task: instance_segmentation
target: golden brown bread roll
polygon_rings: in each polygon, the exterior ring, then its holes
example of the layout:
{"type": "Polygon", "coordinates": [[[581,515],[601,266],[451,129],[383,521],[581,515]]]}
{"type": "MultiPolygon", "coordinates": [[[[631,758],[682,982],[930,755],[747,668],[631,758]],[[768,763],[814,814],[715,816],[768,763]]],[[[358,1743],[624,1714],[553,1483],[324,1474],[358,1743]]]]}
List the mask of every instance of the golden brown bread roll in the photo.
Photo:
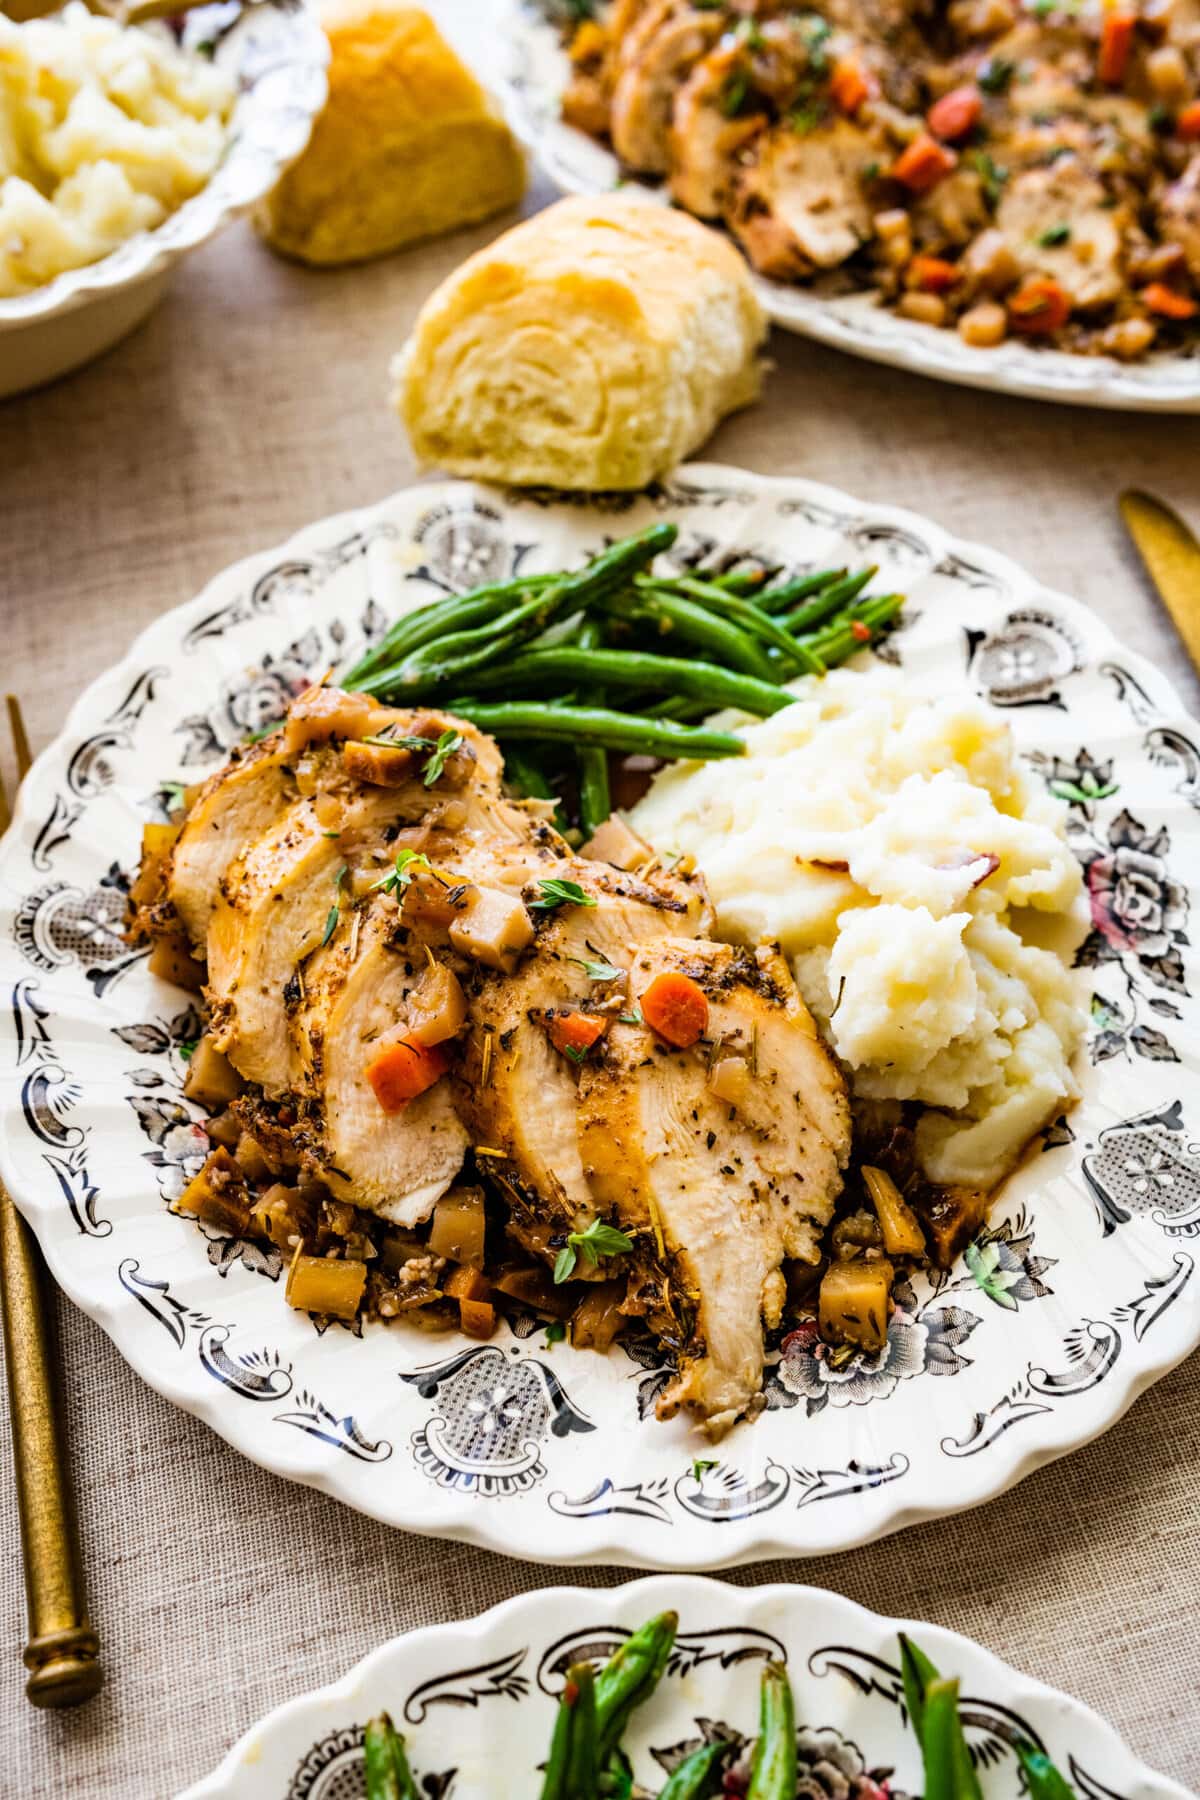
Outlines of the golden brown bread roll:
{"type": "Polygon", "coordinates": [[[527,183],[524,159],[499,110],[421,10],[380,0],[334,0],[321,9],[331,48],[328,100],[306,150],[259,209],[255,221],[269,245],[283,253],[314,265],[342,264],[382,255],[414,240],[481,220],[519,201],[527,183]]]}
{"type": "Polygon", "coordinates": [[[726,413],[756,398],[761,383],[756,353],[767,328],[743,260],[726,239],[681,213],[630,195],[563,199],[472,257],[439,287],[422,309],[405,350],[393,365],[396,403],[420,458],[464,476],[569,489],[635,488],[662,474],[699,446],[726,413]]]}

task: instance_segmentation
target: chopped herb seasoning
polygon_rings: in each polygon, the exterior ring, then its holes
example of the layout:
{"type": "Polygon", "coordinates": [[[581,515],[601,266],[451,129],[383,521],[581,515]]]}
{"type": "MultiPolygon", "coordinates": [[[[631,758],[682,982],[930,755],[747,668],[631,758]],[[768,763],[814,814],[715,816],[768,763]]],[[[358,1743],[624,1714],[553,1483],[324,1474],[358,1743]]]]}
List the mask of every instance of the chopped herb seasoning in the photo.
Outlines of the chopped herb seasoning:
{"type": "Polygon", "coordinates": [[[590,981],[603,982],[621,978],[625,972],[606,961],[575,957],[569,957],[568,961],[582,968],[590,981]]]}
{"type": "Polygon", "coordinates": [[[1010,86],[1016,73],[1016,64],[1013,60],[1002,57],[989,57],[981,64],[976,77],[978,86],[986,93],[995,94],[1004,93],[1010,86]]]}
{"type": "Polygon", "coordinates": [[[734,70],[726,80],[721,90],[718,105],[723,117],[734,118],[738,115],[748,96],[749,84],[747,77],[742,71],[734,70]]]}
{"type": "Polygon", "coordinates": [[[461,733],[451,729],[440,734],[433,752],[426,765],[423,784],[427,788],[431,788],[444,771],[447,761],[462,745],[464,741],[461,733]]]}
{"type": "Polygon", "coordinates": [[[1044,230],[1036,237],[1035,242],[1039,247],[1048,248],[1060,246],[1068,242],[1071,236],[1071,226],[1065,222],[1060,222],[1044,230]]]}
{"type": "Polygon", "coordinates": [[[559,1285],[571,1278],[580,1256],[589,1268],[596,1269],[602,1257],[607,1258],[633,1250],[633,1241],[625,1233],[596,1218],[583,1232],[571,1232],[557,1258],[553,1274],[554,1284],[559,1285]]]}
{"type": "Polygon", "coordinates": [[[342,886],[348,873],[348,867],[343,864],[337,873],[334,883],[334,900],[327,917],[321,943],[322,947],[328,944],[336,929],[340,915],[340,899],[342,886]]]}
{"type": "Polygon", "coordinates": [[[417,870],[432,871],[427,855],[404,848],[397,853],[393,869],[371,885],[370,892],[378,891],[395,894],[409,887],[417,870]]]}
{"type": "Polygon", "coordinates": [[[970,151],[968,160],[980,177],[988,200],[994,206],[999,203],[1004,183],[1008,180],[1009,172],[1007,168],[996,164],[988,152],[980,149],[970,151]]]}
{"type": "Polygon", "coordinates": [[[598,902],[590,896],[576,882],[549,877],[539,883],[540,898],[529,903],[529,910],[552,911],[563,905],[569,905],[594,908],[598,902]]]}
{"type": "Polygon", "coordinates": [[[186,791],[185,784],[177,781],[164,781],[159,783],[159,791],[163,796],[166,807],[169,812],[181,810],[185,806],[186,791]]]}
{"type": "Polygon", "coordinates": [[[562,1320],[554,1320],[546,1325],[544,1335],[545,1342],[548,1347],[563,1341],[566,1336],[566,1326],[562,1320]]]}
{"type": "Polygon", "coordinates": [[[718,1463],[716,1459],[702,1459],[698,1458],[693,1460],[692,1467],[693,1478],[698,1482],[702,1480],[705,1473],[717,1467],[718,1463]]]}
{"type": "Polygon", "coordinates": [[[181,1058],[186,1062],[190,1061],[200,1040],[195,1038],[181,1040],[177,1047],[181,1058]]]}

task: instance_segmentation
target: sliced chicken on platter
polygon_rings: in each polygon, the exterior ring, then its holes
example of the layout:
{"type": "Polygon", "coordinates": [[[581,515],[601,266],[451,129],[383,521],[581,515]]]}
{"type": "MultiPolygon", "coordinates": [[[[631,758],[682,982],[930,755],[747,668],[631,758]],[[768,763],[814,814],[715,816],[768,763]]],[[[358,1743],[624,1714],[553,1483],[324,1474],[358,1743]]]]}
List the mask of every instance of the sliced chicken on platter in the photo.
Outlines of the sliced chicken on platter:
{"type": "Polygon", "coordinates": [[[678,0],[660,0],[640,17],[622,45],[611,100],[610,129],[614,148],[624,165],[641,173],[664,174],[669,166],[669,133],[676,90],[698,60],[715,44],[725,26],[721,11],[700,10],[678,0]]]}
{"type": "Polygon", "coordinates": [[[729,222],[757,270],[773,278],[791,279],[842,264],[872,237],[872,217],[862,181],[862,170],[886,152],[880,131],[839,118],[800,132],[784,121],[757,138],[753,158],[739,174],[729,222]]]}

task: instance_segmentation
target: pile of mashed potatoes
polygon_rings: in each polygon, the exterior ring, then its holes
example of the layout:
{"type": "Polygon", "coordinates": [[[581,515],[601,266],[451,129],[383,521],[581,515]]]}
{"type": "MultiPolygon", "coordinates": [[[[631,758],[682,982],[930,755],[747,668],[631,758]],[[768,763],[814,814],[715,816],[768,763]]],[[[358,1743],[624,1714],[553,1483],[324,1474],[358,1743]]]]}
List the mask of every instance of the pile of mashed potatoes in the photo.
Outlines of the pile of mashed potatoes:
{"type": "Polygon", "coordinates": [[[62,272],[94,262],[139,231],[155,227],[208,182],[221,157],[234,96],[230,80],[209,61],[182,53],[167,37],[91,15],[82,4],[71,4],[58,16],[17,24],[0,15],[0,298],[17,295],[48,282],[62,272]]]}
{"type": "Polygon", "coordinates": [[[662,852],[692,853],[707,878],[724,935],[745,942],[776,938],[793,963],[800,988],[861,1099],[923,1102],[916,1149],[931,1180],[990,1187],[1011,1169],[1031,1135],[1078,1095],[1070,1066],[1086,1024],[1078,979],[1070,970],[1070,948],[1079,937],[1080,872],[1065,843],[1064,809],[1023,775],[1008,726],[974,697],[924,698],[894,672],[878,669],[796,684],[799,701],[763,722],[741,727],[749,752],[742,761],[668,766],[630,816],[632,824],[662,852]]]}

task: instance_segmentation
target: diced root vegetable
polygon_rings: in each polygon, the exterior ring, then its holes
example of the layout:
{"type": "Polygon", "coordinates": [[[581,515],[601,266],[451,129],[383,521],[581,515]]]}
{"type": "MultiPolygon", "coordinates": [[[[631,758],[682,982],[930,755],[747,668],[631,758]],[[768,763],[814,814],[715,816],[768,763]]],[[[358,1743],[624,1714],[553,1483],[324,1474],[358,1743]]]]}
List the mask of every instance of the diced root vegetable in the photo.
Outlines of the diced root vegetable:
{"type": "Polygon", "coordinates": [[[1102,82],[1110,86],[1119,86],[1124,79],[1132,48],[1137,22],[1136,13],[1112,10],[1104,18],[1097,64],[1097,75],[1102,82]]]}
{"type": "Polygon", "coordinates": [[[906,292],[897,303],[897,311],[904,317],[919,323],[937,327],[945,324],[946,312],[945,302],[935,293],[906,292]]]}
{"type": "Polygon", "coordinates": [[[462,909],[455,917],[449,928],[449,936],[454,947],[487,966],[512,974],[520,955],[533,939],[534,927],[523,901],[517,896],[498,889],[472,888],[467,895],[462,909]]]}
{"type": "Polygon", "coordinates": [[[463,1334],[480,1341],[491,1338],[497,1329],[498,1319],[495,1307],[488,1302],[465,1299],[459,1302],[460,1323],[463,1334]]]}
{"type": "Polygon", "coordinates": [[[1167,104],[1177,103],[1185,98],[1190,88],[1190,78],[1187,63],[1180,48],[1172,44],[1165,44],[1149,52],[1145,60],[1145,73],[1154,92],[1159,100],[1167,104]]]}
{"type": "Polygon", "coordinates": [[[428,1243],[430,1253],[448,1261],[482,1269],[485,1251],[486,1217],[483,1190],[476,1187],[453,1188],[436,1203],[433,1213],[428,1243]]]}
{"type": "Polygon", "coordinates": [[[744,1103],[750,1090],[751,1077],[747,1062],[741,1057],[728,1056],[717,1059],[709,1075],[708,1085],[715,1097],[729,1105],[736,1107],[744,1103]]]}
{"type": "Polygon", "coordinates": [[[1008,314],[1011,328],[1025,335],[1049,335],[1059,330],[1068,320],[1071,308],[1069,299],[1059,283],[1049,278],[1034,278],[1025,282],[1008,300],[1008,314]]]}
{"type": "Polygon", "coordinates": [[[942,294],[954,287],[960,278],[960,272],[955,264],[942,258],[922,254],[914,257],[905,274],[907,287],[926,293],[942,294]]]}
{"type": "Polygon", "coordinates": [[[575,1010],[548,1014],[545,1023],[547,1034],[554,1048],[561,1054],[581,1060],[605,1033],[609,1022],[607,1017],[575,1010]]]}
{"type": "Polygon", "coordinates": [[[249,1180],[259,1183],[271,1180],[278,1171],[271,1164],[257,1140],[249,1133],[243,1132],[238,1141],[235,1151],[235,1159],[249,1180]]]}
{"type": "Polygon", "coordinates": [[[606,862],[622,870],[630,871],[649,861],[653,853],[650,846],[621,819],[614,815],[598,826],[591,839],[582,849],[581,854],[592,859],[606,862]]]}
{"type": "Polygon", "coordinates": [[[205,967],[192,956],[190,944],[181,929],[157,938],[147,963],[150,973],[189,992],[200,992],[205,982],[205,967]]]}
{"type": "Polygon", "coordinates": [[[228,1059],[214,1047],[210,1038],[206,1034],[197,1041],[189,1061],[183,1090],[186,1097],[212,1110],[224,1108],[240,1095],[244,1084],[228,1059]]]}
{"type": "Polygon", "coordinates": [[[440,1045],[425,1046],[406,1036],[384,1042],[367,1064],[364,1073],[382,1109],[389,1114],[396,1114],[439,1080],[449,1067],[448,1055],[440,1045]]]}
{"type": "Polygon", "coordinates": [[[886,1343],[890,1304],[890,1293],[895,1271],[890,1263],[882,1258],[831,1263],[822,1278],[819,1295],[819,1322],[821,1334],[827,1341],[849,1344],[870,1353],[877,1353],[886,1343]]]}
{"type": "Polygon", "coordinates": [[[852,117],[866,101],[878,91],[874,79],[866,74],[856,57],[851,56],[840,59],[835,63],[830,81],[830,95],[838,109],[848,117],[852,117]]]}
{"type": "Polygon", "coordinates": [[[427,1047],[452,1039],[460,1033],[466,1021],[467,1009],[462,987],[453,971],[446,965],[437,962],[428,968],[408,1002],[408,1036],[414,1041],[427,1047]]]}
{"type": "Polygon", "coordinates": [[[331,1315],[346,1320],[354,1320],[366,1285],[367,1265],[363,1261],[312,1256],[297,1250],[290,1265],[286,1288],[286,1299],[295,1309],[331,1315]]]}
{"type": "Polygon", "coordinates": [[[493,1287],[499,1292],[535,1310],[557,1318],[568,1318],[573,1310],[573,1302],[560,1287],[555,1287],[548,1269],[516,1267],[500,1271],[493,1278],[493,1287]]]}
{"type": "Polygon", "coordinates": [[[343,765],[347,776],[368,784],[386,787],[398,787],[412,781],[416,767],[416,757],[412,749],[348,741],[342,751],[343,765]]]}
{"type": "Polygon", "coordinates": [[[607,1351],[628,1320],[620,1310],[625,1293],[625,1283],[616,1281],[607,1281],[593,1286],[572,1315],[570,1331],[572,1345],[576,1348],[607,1351]]]}
{"type": "Polygon", "coordinates": [[[1155,324],[1148,318],[1136,316],[1117,321],[1105,328],[1101,336],[1102,347],[1108,353],[1124,360],[1132,360],[1144,354],[1153,343],[1157,334],[1155,324]]]}
{"type": "Polygon", "coordinates": [[[1175,133],[1186,142],[1200,142],[1200,98],[1183,107],[1178,114],[1175,121],[1175,133]]]}
{"type": "Polygon", "coordinates": [[[892,167],[892,176],[915,193],[927,192],[955,168],[957,163],[956,155],[928,134],[921,134],[903,150],[892,167]]]}
{"type": "Polygon", "coordinates": [[[958,321],[958,332],[965,342],[974,347],[987,348],[994,347],[1003,341],[1007,334],[1008,320],[1004,307],[997,302],[982,301],[962,314],[958,321]]]}
{"type": "Polygon", "coordinates": [[[475,890],[467,884],[459,886],[426,870],[410,870],[412,878],[403,892],[402,904],[405,918],[445,928],[451,925],[465,908],[468,898],[475,890]]]}
{"type": "Polygon", "coordinates": [[[989,1190],[960,1187],[948,1187],[939,1190],[934,1200],[927,1206],[921,1206],[920,1214],[932,1259],[938,1268],[949,1269],[986,1220],[990,1196],[989,1190]]]}
{"type": "Polygon", "coordinates": [[[641,1011],[646,1024],[667,1042],[678,1048],[687,1048],[696,1043],[707,1030],[709,1009],[707,998],[696,982],[682,971],[666,970],[655,976],[640,996],[641,1011]]]}
{"type": "Polygon", "coordinates": [[[442,1282],[444,1294],[459,1301],[489,1301],[492,1291],[492,1282],[477,1269],[468,1267],[457,1267],[442,1282]]]}
{"type": "Polygon", "coordinates": [[[317,685],[308,689],[291,704],[283,731],[283,747],[288,755],[294,755],[313,743],[327,742],[332,738],[360,738],[375,734],[393,719],[392,711],[365,695],[317,685]]]}
{"type": "Polygon", "coordinates": [[[982,97],[976,86],[963,86],[949,92],[936,101],[927,114],[927,123],[934,136],[953,143],[960,142],[968,136],[978,122],[982,112],[982,97]]]}
{"type": "Polygon", "coordinates": [[[1141,292],[1142,301],[1152,313],[1165,318],[1182,321],[1194,318],[1200,308],[1195,300],[1162,282],[1149,283],[1141,292]]]}
{"type": "Polygon", "coordinates": [[[291,1253],[310,1231],[313,1223],[313,1207],[298,1189],[276,1182],[261,1193],[252,1206],[250,1221],[253,1230],[266,1237],[278,1248],[291,1253]]]}
{"type": "Polygon", "coordinates": [[[925,1238],[915,1214],[903,1198],[889,1174],[876,1167],[864,1165],[862,1169],[863,1180],[876,1211],[883,1237],[884,1247],[889,1256],[922,1257],[925,1250],[925,1238]]]}
{"type": "Polygon", "coordinates": [[[233,1236],[244,1235],[250,1219],[250,1197],[244,1172],[227,1149],[219,1145],[207,1158],[199,1171],[186,1186],[177,1203],[179,1210],[193,1213],[215,1229],[233,1236]]]}

